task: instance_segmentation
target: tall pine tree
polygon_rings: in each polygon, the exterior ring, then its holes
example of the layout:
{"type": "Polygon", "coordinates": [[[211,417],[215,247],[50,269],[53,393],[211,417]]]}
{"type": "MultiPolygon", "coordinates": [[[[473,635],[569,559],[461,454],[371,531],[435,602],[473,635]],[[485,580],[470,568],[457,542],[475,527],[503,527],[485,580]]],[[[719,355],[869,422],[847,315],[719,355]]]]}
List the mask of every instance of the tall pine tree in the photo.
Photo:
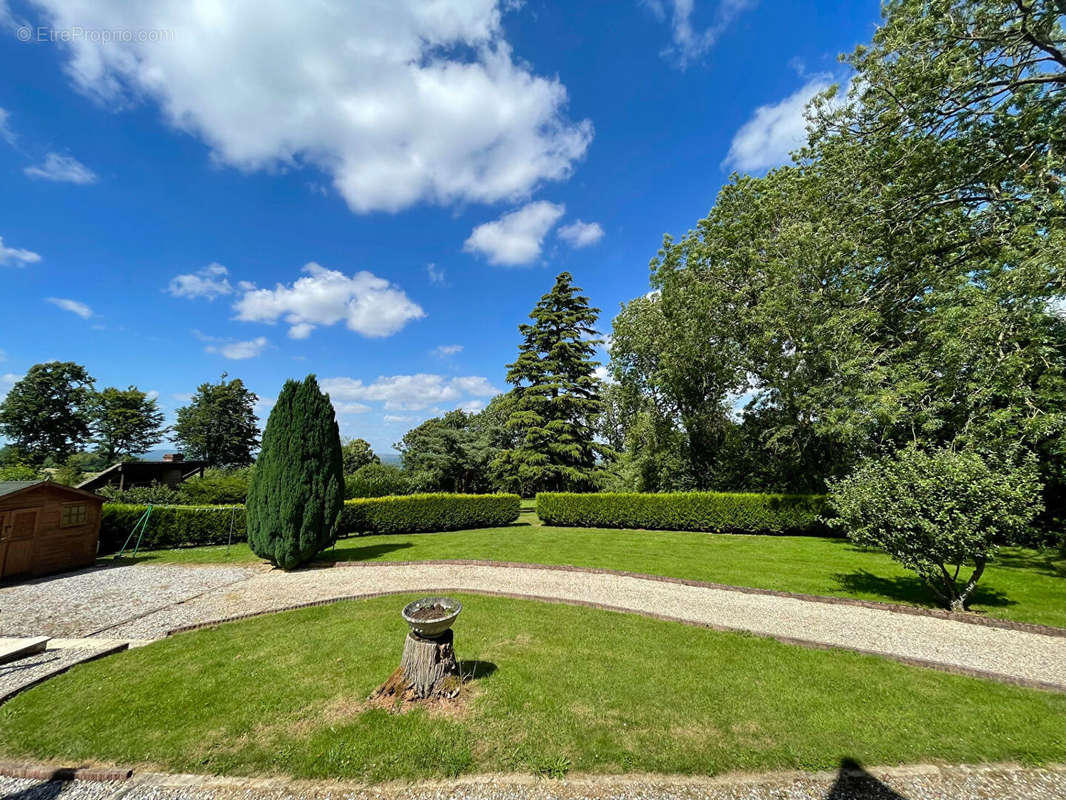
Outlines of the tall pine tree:
{"type": "Polygon", "coordinates": [[[530,315],[533,323],[519,326],[523,339],[517,360],[508,366],[507,380],[515,386],[513,409],[507,424],[516,435],[517,446],[502,451],[493,464],[497,482],[511,490],[529,497],[539,491],[589,491],[596,488],[597,446],[594,440],[594,424],[601,409],[600,382],[594,373],[598,364],[592,357],[599,342],[594,327],[600,309],[590,307],[588,298],[580,294],[581,289],[572,285],[572,276],[565,271],[557,277],[552,290],[541,298],[530,315]]]}
{"type": "Polygon", "coordinates": [[[249,488],[246,511],[249,546],[255,554],[284,569],[291,569],[305,563],[335,540],[344,496],[341,444],[333,407],[327,395],[321,392],[314,376],[310,375],[302,382],[291,380],[286,382],[270,415],[263,435],[261,449],[249,488]]]}

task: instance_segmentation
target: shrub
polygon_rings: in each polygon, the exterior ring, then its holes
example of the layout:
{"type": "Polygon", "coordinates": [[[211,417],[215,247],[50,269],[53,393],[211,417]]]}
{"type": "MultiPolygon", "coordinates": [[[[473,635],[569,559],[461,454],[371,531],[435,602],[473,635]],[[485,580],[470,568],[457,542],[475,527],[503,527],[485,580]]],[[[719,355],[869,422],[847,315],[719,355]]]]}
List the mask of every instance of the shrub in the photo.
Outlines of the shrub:
{"type": "Polygon", "coordinates": [[[156,505],[177,505],[183,503],[183,497],[181,492],[164,484],[154,482],[149,485],[132,487],[120,490],[117,486],[109,485],[96,489],[95,493],[114,503],[141,505],[151,504],[156,505]]]}
{"type": "MultiPolygon", "coordinates": [[[[246,537],[245,511],[243,506],[211,506],[207,507],[187,506],[157,506],[152,508],[140,545],[140,549],[164,549],[205,545],[226,544],[232,534],[232,542],[244,541],[246,537]]],[[[147,509],[146,505],[104,503],[102,511],[100,538],[100,553],[117,552],[129,536],[135,525],[147,509]]]]}
{"type": "Polygon", "coordinates": [[[680,493],[600,493],[591,494],[544,492],[536,496],[537,514],[546,525],[752,533],[820,533],[825,531],[819,517],[825,510],[824,498],[819,495],[791,495],[747,493],[686,492],[680,493]]]}
{"type": "Polygon", "coordinates": [[[372,498],[396,495],[405,495],[411,493],[412,489],[409,476],[401,469],[394,465],[378,463],[374,462],[360,467],[353,473],[345,477],[345,499],[364,498],[372,498]]]}
{"type": "Polygon", "coordinates": [[[182,503],[192,505],[221,505],[244,504],[247,498],[249,484],[255,467],[248,467],[234,470],[214,469],[206,469],[202,477],[191,478],[182,483],[178,489],[182,503]]]}
{"type": "Polygon", "coordinates": [[[333,407],[327,395],[321,392],[313,374],[300,383],[290,380],[286,382],[271,412],[263,434],[261,449],[249,490],[246,516],[249,546],[255,554],[284,569],[291,569],[307,562],[336,539],[344,490],[340,436],[333,407]]]}
{"type": "Polygon", "coordinates": [[[940,449],[928,452],[909,447],[890,457],[866,462],[848,476],[830,485],[829,503],[839,517],[831,524],[840,528],[856,543],[883,549],[895,560],[915,571],[951,610],[963,610],[987,563],[995,554],[998,545],[1025,539],[1035,515],[1041,510],[1040,485],[1034,465],[996,470],[977,454],[940,449]],[[959,579],[962,567],[973,567],[970,576],[959,579]]]}
{"type": "Polygon", "coordinates": [[[345,501],[340,530],[349,534],[373,534],[426,532],[502,526],[517,520],[520,510],[520,497],[509,494],[477,495],[439,493],[375,498],[365,498],[345,501]]]}

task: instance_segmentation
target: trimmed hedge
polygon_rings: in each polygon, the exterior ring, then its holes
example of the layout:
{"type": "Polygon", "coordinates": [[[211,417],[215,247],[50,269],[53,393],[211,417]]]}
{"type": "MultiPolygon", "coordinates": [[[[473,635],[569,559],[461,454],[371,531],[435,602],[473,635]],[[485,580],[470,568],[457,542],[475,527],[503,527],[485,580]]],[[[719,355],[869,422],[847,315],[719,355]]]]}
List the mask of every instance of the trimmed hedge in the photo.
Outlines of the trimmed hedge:
{"type": "MultiPolygon", "coordinates": [[[[140,550],[177,548],[204,545],[227,544],[232,524],[232,541],[247,541],[244,505],[228,506],[169,506],[153,506],[140,546],[140,550]]],[[[146,509],[146,505],[104,503],[102,510],[100,541],[100,553],[111,553],[119,550],[146,509]]],[[[137,543],[135,538],[130,543],[131,548],[137,543]]]]}
{"type": "Polygon", "coordinates": [[[375,498],[362,498],[345,501],[342,513],[340,529],[345,534],[379,534],[441,531],[504,526],[516,520],[520,512],[520,497],[512,494],[472,495],[444,493],[433,493],[375,498]]]}
{"type": "MultiPolygon", "coordinates": [[[[440,493],[349,500],[344,503],[339,530],[342,535],[385,533],[409,533],[503,526],[517,520],[520,510],[520,498],[516,495],[471,495],[440,493]]],[[[247,541],[244,506],[171,506],[153,506],[140,546],[141,550],[162,549],[222,544],[229,542],[232,517],[232,542],[247,541]]],[[[144,505],[105,503],[103,507],[100,538],[100,554],[118,552],[148,506],[144,505]]]]}
{"type": "Polygon", "coordinates": [[[588,494],[543,492],[536,496],[537,514],[545,525],[772,534],[826,534],[827,530],[820,518],[826,510],[824,495],[793,495],[750,493],[687,492],[683,493],[592,493],[588,494]]]}

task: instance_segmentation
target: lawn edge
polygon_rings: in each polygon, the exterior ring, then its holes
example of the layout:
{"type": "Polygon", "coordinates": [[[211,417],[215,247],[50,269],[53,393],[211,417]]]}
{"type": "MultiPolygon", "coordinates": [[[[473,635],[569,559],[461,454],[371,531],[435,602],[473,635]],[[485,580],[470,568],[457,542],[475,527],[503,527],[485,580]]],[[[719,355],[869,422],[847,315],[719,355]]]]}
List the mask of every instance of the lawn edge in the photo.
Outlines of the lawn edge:
{"type": "Polygon", "coordinates": [[[406,561],[321,561],[310,564],[308,568],[372,568],[378,566],[414,566],[419,565],[442,566],[454,565],[465,566],[480,566],[612,575],[673,584],[758,595],[795,599],[834,605],[846,605],[917,616],[924,616],[1002,629],[1066,638],[1066,627],[1061,627],[990,617],[972,612],[952,612],[940,609],[835,596],[808,594],[718,583],[629,571],[571,565],[554,565],[531,562],[517,562],[464,559],[433,559],[406,561]]]}

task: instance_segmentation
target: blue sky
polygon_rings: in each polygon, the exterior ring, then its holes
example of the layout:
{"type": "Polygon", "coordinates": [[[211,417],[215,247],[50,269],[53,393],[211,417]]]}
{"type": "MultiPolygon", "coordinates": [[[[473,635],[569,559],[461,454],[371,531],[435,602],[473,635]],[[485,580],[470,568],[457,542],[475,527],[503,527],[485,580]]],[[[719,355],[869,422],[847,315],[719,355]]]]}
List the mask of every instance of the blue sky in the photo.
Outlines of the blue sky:
{"type": "Polygon", "coordinates": [[[199,385],[228,371],[260,395],[263,420],[284,379],[314,372],[332,394],[344,436],[362,436],[384,452],[415,423],[452,407],[479,408],[504,387],[505,365],[515,357],[519,325],[559,271],[569,270],[602,312],[603,331],[622,303],[648,290],[648,265],[665,233],[682,234],[705,214],[732,169],[758,173],[785,160],[803,131],[802,105],[809,95],[846,75],[836,56],[869,39],[879,16],[877,4],[732,0],[615,0],[608,2],[453,0],[332,3],[80,0],[0,1],[0,271],[5,309],[0,321],[0,394],[36,362],[55,359],[84,363],[101,387],[134,385],[156,393],[169,417],[199,385]]]}

